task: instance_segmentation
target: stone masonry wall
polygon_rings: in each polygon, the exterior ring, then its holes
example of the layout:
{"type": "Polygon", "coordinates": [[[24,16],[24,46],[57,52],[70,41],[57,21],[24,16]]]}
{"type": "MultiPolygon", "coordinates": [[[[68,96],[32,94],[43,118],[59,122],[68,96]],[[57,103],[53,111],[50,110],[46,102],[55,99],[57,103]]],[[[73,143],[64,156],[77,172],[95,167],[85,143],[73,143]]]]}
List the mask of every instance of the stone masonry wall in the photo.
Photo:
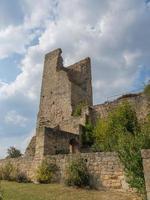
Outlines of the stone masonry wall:
{"type": "MultiPolygon", "coordinates": [[[[90,175],[90,181],[92,186],[98,189],[102,188],[113,189],[118,189],[127,190],[128,186],[125,180],[123,169],[123,168],[116,153],[112,153],[108,152],[106,153],[101,152],[97,153],[89,153],[73,154],[59,155],[47,156],[42,159],[46,158],[51,162],[57,165],[58,169],[57,173],[57,179],[56,177],[57,182],[61,182],[62,184],[66,178],[67,171],[67,167],[69,166],[70,161],[77,157],[79,155],[85,159],[90,175]]],[[[18,167],[22,171],[26,172],[29,178],[31,178],[34,182],[36,179],[36,171],[38,167],[41,162],[41,158],[28,159],[24,158],[20,158],[18,159],[10,159],[0,160],[0,166],[5,164],[5,163],[9,161],[14,164],[13,165],[18,167]]]]}
{"type": "Polygon", "coordinates": [[[77,105],[81,102],[85,102],[88,106],[92,106],[93,104],[92,86],[91,67],[91,65],[90,58],[86,58],[66,68],[69,79],[71,82],[71,99],[73,110],[75,109],[76,105],[77,105]]]}
{"type": "MultiPolygon", "coordinates": [[[[46,54],[45,58],[43,74],[41,91],[39,111],[37,119],[37,127],[44,126],[48,127],[53,128],[61,124],[61,128],[63,131],[63,122],[66,122],[68,120],[73,121],[69,119],[74,117],[71,115],[76,108],[79,103],[84,102],[88,105],[92,106],[92,96],[91,73],[91,67],[89,58],[82,60],[68,67],[63,67],[63,60],[61,56],[61,49],[57,49],[47,54],[46,54]]],[[[79,125],[77,119],[76,123],[75,121],[69,126],[79,125]]],[[[73,133],[78,134],[78,131],[73,133]]],[[[77,130],[71,129],[75,131],[77,130]]]]}
{"type": "Polygon", "coordinates": [[[71,134],[71,133],[59,130],[56,129],[56,130],[49,128],[45,128],[45,144],[44,155],[49,155],[58,154],[60,152],[64,152],[69,153],[70,149],[70,141],[74,139],[76,141],[79,143],[79,135],[77,134],[71,134]]]}
{"type": "Polygon", "coordinates": [[[95,105],[91,107],[90,108],[90,115],[93,122],[94,124],[99,118],[103,118],[107,117],[108,113],[114,109],[115,107],[124,102],[127,101],[134,107],[137,114],[138,119],[143,121],[146,117],[147,115],[150,111],[150,103],[149,101],[144,94],[140,94],[142,93],[138,94],[131,94],[124,96],[121,97],[111,102],[107,102],[103,104],[95,105]]]}
{"type": "Polygon", "coordinates": [[[53,127],[57,126],[60,122],[69,118],[72,112],[71,101],[71,84],[69,80],[68,81],[68,76],[65,70],[64,69],[61,54],[61,49],[58,49],[48,54],[46,54],[45,58],[43,75],[40,102],[38,117],[37,122],[37,127],[41,126],[45,126],[53,128],[53,127]]]}
{"type": "Polygon", "coordinates": [[[25,154],[26,157],[34,157],[35,156],[35,152],[36,140],[36,136],[33,136],[31,140],[26,149],[25,154]]]}
{"type": "Polygon", "coordinates": [[[20,158],[8,159],[1,159],[0,162],[0,169],[3,165],[4,166],[8,163],[14,164],[13,165],[14,167],[18,169],[22,172],[26,174],[28,176],[26,177],[31,177],[31,173],[34,173],[30,171],[32,170],[31,169],[33,162],[33,158],[31,157],[18,157],[20,158]]]}

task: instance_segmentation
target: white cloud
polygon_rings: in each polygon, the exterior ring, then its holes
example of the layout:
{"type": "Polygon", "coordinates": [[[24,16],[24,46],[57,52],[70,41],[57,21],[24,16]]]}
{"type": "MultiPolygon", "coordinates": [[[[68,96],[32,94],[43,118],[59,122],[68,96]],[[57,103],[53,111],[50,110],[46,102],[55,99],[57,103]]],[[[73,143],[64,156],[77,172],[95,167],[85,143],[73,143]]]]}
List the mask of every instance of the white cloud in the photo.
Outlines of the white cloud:
{"type": "Polygon", "coordinates": [[[12,124],[17,125],[22,127],[26,126],[27,120],[28,122],[27,118],[21,115],[15,111],[13,110],[12,110],[8,112],[5,117],[5,122],[8,124],[12,124]]]}
{"type": "Polygon", "coordinates": [[[26,30],[21,26],[16,27],[14,26],[8,26],[6,29],[2,30],[0,30],[0,59],[4,58],[13,53],[24,54],[26,50],[26,46],[33,40],[34,36],[35,35],[31,33],[27,30],[26,30]]]}
{"type": "Polygon", "coordinates": [[[26,53],[26,50],[29,44],[40,34],[41,34],[41,30],[45,28],[48,21],[53,20],[53,17],[55,13],[55,9],[56,5],[55,1],[49,0],[43,0],[42,3],[34,0],[31,1],[27,0],[23,0],[22,3],[22,8],[24,11],[24,20],[22,24],[16,25],[9,25],[0,29],[0,59],[5,58],[9,56],[14,53],[22,54],[26,53]]]}

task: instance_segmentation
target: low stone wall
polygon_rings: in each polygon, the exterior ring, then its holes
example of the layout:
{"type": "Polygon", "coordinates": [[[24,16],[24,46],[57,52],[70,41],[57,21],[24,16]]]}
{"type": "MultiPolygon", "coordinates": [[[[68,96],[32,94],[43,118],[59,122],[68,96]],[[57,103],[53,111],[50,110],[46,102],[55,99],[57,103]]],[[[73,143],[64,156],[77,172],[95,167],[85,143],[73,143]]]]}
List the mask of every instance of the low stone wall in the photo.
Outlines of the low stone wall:
{"type": "Polygon", "coordinates": [[[129,102],[134,108],[136,112],[137,116],[137,117],[140,122],[145,120],[147,116],[150,111],[150,105],[149,100],[144,94],[138,93],[140,94],[131,94],[125,95],[115,100],[108,102],[102,103],[104,104],[95,105],[90,107],[90,114],[93,123],[96,123],[99,118],[105,118],[107,117],[109,112],[110,112],[120,104],[124,102],[129,102]]]}
{"type": "Polygon", "coordinates": [[[107,153],[99,152],[97,153],[82,153],[78,155],[78,154],[61,155],[53,156],[47,156],[48,159],[56,163],[56,164],[59,168],[59,181],[62,182],[66,179],[67,168],[71,160],[72,160],[77,156],[81,155],[80,156],[85,159],[90,176],[91,185],[98,189],[104,187],[104,188],[119,189],[127,190],[128,186],[125,180],[123,169],[123,168],[116,153],[112,153],[108,152],[107,153]]]}
{"type": "Polygon", "coordinates": [[[31,157],[19,157],[21,158],[8,159],[4,159],[0,160],[0,167],[4,166],[8,163],[10,163],[16,168],[17,168],[22,172],[24,172],[28,177],[32,176],[29,174],[31,174],[31,170],[30,172],[33,162],[33,158],[31,157]]]}
{"type": "MultiPolygon", "coordinates": [[[[97,153],[87,153],[75,154],[55,155],[47,156],[42,159],[46,158],[51,162],[57,165],[58,169],[57,173],[57,182],[62,182],[66,179],[67,169],[69,165],[70,162],[78,156],[81,156],[86,161],[88,170],[90,174],[90,181],[92,186],[98,189],[103,187],[105,188],[118,189],[127,190],[128,186],[125,180],[123,169],[123,168],[116,153],[112,153],[108,152],[107,153],[99,152],[97,153]]],[[[10,162],[15,166],[16,166],[22,171],[24,171],[31,180],[36,181],[36,172],[37,168],[41,162],[41,158],[35,157],[34,159],[32,158],[22,157],[24,158],[12,159],[8,159],[0,160],[0,166],[5,164],[6,162],[10,162]]]]}

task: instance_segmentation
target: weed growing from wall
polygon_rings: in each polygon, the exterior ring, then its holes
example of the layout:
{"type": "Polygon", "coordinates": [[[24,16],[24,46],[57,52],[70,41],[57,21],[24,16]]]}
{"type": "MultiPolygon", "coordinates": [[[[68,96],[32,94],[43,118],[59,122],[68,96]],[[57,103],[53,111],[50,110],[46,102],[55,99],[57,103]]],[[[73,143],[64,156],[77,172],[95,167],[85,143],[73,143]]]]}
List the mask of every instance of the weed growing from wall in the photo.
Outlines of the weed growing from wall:
{"type": "Polygon", "coordinates": [[[72,115],[75,117],[77,117],[81,116],[82,112],[82,109],[88,105],[84,102],[80,102],[75,108],[72,115]]]}

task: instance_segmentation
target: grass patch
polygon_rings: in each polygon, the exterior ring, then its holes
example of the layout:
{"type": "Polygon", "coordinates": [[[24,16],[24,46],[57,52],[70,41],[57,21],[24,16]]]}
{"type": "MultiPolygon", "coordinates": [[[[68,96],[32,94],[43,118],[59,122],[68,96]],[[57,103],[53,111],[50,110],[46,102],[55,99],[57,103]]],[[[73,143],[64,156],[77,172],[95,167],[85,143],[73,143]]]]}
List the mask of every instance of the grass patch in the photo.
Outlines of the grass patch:
{"type": "Polygon", "coordinates": [[[4,192],[4,200],[102,200],[110,200],[110,196],[112,200],[117,200],[115,199],[124,200],[133,200],[134,197],[131,194],[118,192],[102,191],[101,192],[97,191],[89,190],[78,189],[62,186],[64,185],[56,184],[40,184],[38,185],[30,183],[27,184],[21,183],[12,182],[2,181],[2,188],[4,192]]]}

